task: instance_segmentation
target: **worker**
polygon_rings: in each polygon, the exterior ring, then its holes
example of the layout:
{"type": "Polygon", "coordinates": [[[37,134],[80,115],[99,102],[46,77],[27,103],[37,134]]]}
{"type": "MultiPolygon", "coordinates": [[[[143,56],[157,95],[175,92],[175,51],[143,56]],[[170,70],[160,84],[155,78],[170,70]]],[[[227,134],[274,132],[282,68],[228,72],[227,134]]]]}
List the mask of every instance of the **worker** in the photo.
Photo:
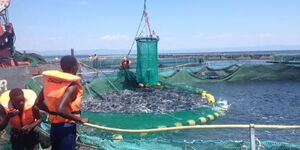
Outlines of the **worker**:
{"type": "Polygon", "coordinates": [[[88,57],[88,61],[90,62],[94,59],[93,58],[90,54],[88,57]]]}
{"type": "Polygon", "coordinates": [[[129,57],[124,56],[126,57],[123,57],[122,61],[121,59],[120,68],[119,66],[120,70],[126,69],[129,69],[131,64],[131,61],[127,58],[129,57]]]}
{"type": "Polygon", "coordinates": [[[22,89],[16,88],[9,91],[3,93],[0,98],[0,131],[6,128],[9,123],[12,128],[11,131],[11,136],[10,140],[11,144],[13,150],[24,150],[22,149],[30,150],[34,150],[38,148],[38,142],[39,134],[33,130],[42,120],[40,115],[39,110],[34,104],[37,96],[34,91],[27,89],[22,89]]]}
{"type": "Polygon", "coordinates": [[[92,60],[93,63],[92,64],[93,68],[97,68],[98,64],[98,59],[99,59],[97,55],[95,53],[92,59],[93,61],[92,60]]]}
{"type": "Polygon", "coordinates": [[[51,125],[50,133],[52,149],[55,150],[75,150],[76,144],[76,123],[88,123],[88,118],[81,118],[81,114],[80,107],[83,94],[82,86],[80,81],[80,77],[76,76],[78,69],[78,63],[75,57],[71,56],[63,56],[60,62],[60,65],[63,72],[52,70],[47,71],[43,72],[44,80],[44,87],[40,93],[37,98],[36,104],[40,109],[45,111],[49,113],[49,118],[51,125]]]}
{"type": "Polygon", "coordinates": [[[2,67],[6,67],[13,66],[17,65],[11,57],[12,57],[14,49],[14,45],[15,35],[12,24],[11,23],[7,23],[6,25],[5,23],[5,32],[0,24],[0,68],[2,67]]]}
{"type": "Polygon", "coordinates": [[[1,33],[0,38],[0,56],[5,57],[11,57],[13,53],[14,49],[14,44],[15,34],[13,28],[12,23],[7,23],[5,26],[5,32],[3,33],[1,33]]]}

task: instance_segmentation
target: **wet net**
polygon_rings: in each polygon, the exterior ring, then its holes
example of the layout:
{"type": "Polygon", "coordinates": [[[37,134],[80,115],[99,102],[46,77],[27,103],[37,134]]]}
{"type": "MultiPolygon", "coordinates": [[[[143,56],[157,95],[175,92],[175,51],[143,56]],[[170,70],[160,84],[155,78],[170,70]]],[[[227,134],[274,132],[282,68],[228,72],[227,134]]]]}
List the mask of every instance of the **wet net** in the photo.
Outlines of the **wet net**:
{"type": "Polygon", "coordinates": [[[137,44],[137,60],[136,75],[136,79],[138,83],[141,83],[151,85],[155,85],[158,81],[158,62],[157,47],[158,39],[156,38],[138,38],[137,40],[136,38],[137,44]]]}
{"type": "MultiPolygon", "coordinates": [[[[214,140],[182,141],[170,140],[154,139],[132,140],[112,140],[100,138],[95,136],[91,136],[82,134],[78,136],[77,140],[78,148],[81,149],[88,149],[119,150],[119,149],[126,150],[183,150],[243,150],[250,149],[250,145],[249,141],[244,141],[218,140],[214,140]]],[[[300,146],[288,143],[283,142],[265,141],[261,141],[260,145],[256,145],[256,148],[260,150],[299,150],[300,146]]],[[[7,142],[4,146],[0,147],[0,150],[7,150],[11,149],[10,144],[7,142]]]]}
{"type": "Polygon", "coordinates": [[[13,58],[15,59],[13,60],[20,61],[30,61],[31,66],[34,66],[38,64],[44,64],[46,63],[45,59],[41,56],[37,54],[33,53],[24,54],[18,51],[15,51],[14,54],[13,58]]]}
{"type": "MultiPolygon", "coordinates": [[[[174,66],[197,66],[201,65],[201,60],[203,59],[195,58],[180,58],[176,59],[172,58],[164,58],[163,56],[159,56],[158,59],[158,67],[163,69],[174,68],[174,66]]],[[[99,57],[99,59],[96,63],[94,66],[92,61],[85,60],[88,58],[84,58],[80,61],[84,64],[97,69],[119,69],[120,62],[122,59],[122,57],[120,56],[101,56],[103,57],[99,57]]],[[[137,60],[136,56],[132,56],[129,58],[131,62],[130,68],[135,69],[137,66],[137,60]]]]}
{"type": "MultiPolygon", "coordinates": [[[[247,141],[235,141],[227,140],[223,141],[217,140],[208,140],[202,141],[200,140],[196,141],[194,140],[190,141],[162,140],[158,139],[146,140],[124,140],[120,141],[116,140],[108,140],[102,139],[95,137],[91,137],[84,135],[79,137],[79,142],[84,142],[88,141],[90,146],[91,145],[97,148],[101,147],[102,149],[109,150],[116,150],[121,148],[123,150],[136,150],[140,149],[147,150],[155,150],[153,149],[162,150],[243,150],[250,149],[250,143],[247,141]]],[[[260,150],[299,150],[300,146],[282,142],[263,141],[255,147],[260,150]]]]}
{"type": "MultiPolygon", "coordinates": [[[[201,98],[204,91],[203,89],[198,89],[187,85],[192,85],[196,83],[215,82],[235,82],[251,80],[299,80],[300,71],[300,67],[278,64],[272,65],[241,65],[243,66],[234,65],[219,69],[207,67],[202,67],[193,71],[183,69],[175,71],[170,76],[160,76],[160,85],[149,87],[139,87],[139,83],[136,79],[136,73],[126,70],[121,70],[117,72],[115,76],[109,75],[103,73],[99,76],[90,81],[83,83],[84,87],[84,109],[89,111],[84,111],[83,116],[90,118],[91,123],[103,126],[127,129],[146,129],[208,124],[224,114],[228,108],[228,104],[220,103],[210,104],[206,102],[195,106],[192,102],[185,105],[193,104],[190,110],[185,108],[169,111],[171,109],[163,108],[164,104],[152,105],[140,105],[143,103],[156,103],[163,102],[164,97],[154,90],[166,92],[164,93],[171,93],[166,97],[172,97],[172,94],[177,94],[179,100],[182,97],[201,98]],[[137,107],[141,110],[149,110],[149,112],[138,112],[140,110],[133,108],[136,112],[127,112],[121,108],[126,107],[126,102],[130,102],[131,106],[137,104],[137,107]],[[106,105],[99,105],[104,101],[111,101],[106,105]],[[100,108],[108,111],[94,111],[100,108]],[[156,112],[152,110],[165,110],[156,112]],[[116,113],[110,110],[118,110],[116,113]],[[90,102],[90,106],[85,102],[90,102]],[[150,97],[147,93],[151,93],[150,97]],[[93,111],[92,107],[96,108],[93,111]],[[182,92],[186,94],[179,94],[182,92]],[[125,95],[124,97],[119,95],[125,95]]],[[[245,141],[173,141],[160,140],[165,136],[174,132],[154,133],[146,133],[138,134],[103,131],[80,126],[77,143],[83,147],[98,149],[194,149],[226,149],[230,150],[246,148],[250,147],[249,142],[245,141]]],[[[266,149],[300,149],[298,145],[277,142],[263,141],[261,145],[266,149]]],[[[28,81],[26,86],[38,92],[42,89],[42,79],[35,78],[28,81]]],[[[44,126],[45,131],[49,131],[49,124],[44,126]]],[[[182,99],[183,102],[191,101],[182,99]]]]}
{"type": "MultiPolygon", "coordinates": [[[[187,86],[181,86],[163,82],[158,86],[139,88],[133,72],[126,70],[120,70],[116,77],[110,76],[106,76],[98,77],[89,82],[84,83],[84,98],[82,108],[86,111],[83,115],[88,116],[93,123],[111,127],[129,129],[156,128],[164,126],[168,127],[184,125],[192,125],[209,123],[222,115],[226,110],[226,104],[212,104],[208,103],[208,99],[202,97],[202,90],[187,86]]],[[[26,87],[32,89],[38,93],[39,93],[42,87],[42,79],[38,78],[28,80],[26,87]]]]}
{"type": "Polygon", "coordinates": [[[300,61],[300,55],[276,55],[273,57],[274,61],[279,62],[283,62],[296,61],[300,61]]]}
{"type": "Polygon", "coordinates": [[[195,71],[183,70],[177,70],[172,74],[168,76],[160,75],[160,80],[165,82],[172,83],[181,84],[194,83],[217,82],[243,82],[255,80],[300,80],[300,67],[291,65],[280,64],[276,64],[264,65],[263,64],[257,65],[246,65],[241,66],[235,65],[220,69],[213,69],[208,67],[204,67],[200,69],[195,71]]]}

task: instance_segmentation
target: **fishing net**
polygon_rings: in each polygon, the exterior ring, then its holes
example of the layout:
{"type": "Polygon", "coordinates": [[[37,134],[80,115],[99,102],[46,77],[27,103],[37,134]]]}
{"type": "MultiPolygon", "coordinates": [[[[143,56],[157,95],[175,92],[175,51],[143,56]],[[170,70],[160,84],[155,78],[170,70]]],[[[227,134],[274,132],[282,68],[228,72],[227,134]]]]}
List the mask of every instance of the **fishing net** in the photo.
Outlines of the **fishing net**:
{"type": "Polygon", "coordinates": [[[94,96],[100,96],[101,98],[101,93],[109,93],[115,91],[120,91],[120,90],[136,88],[138,84],[135,78],[136,78],[134,73],[130,71],[126,70],[120,70],[117,74],[117,76],[116,77],[112,76],[109,76],[105,74],[102,74],[102,77],[95,78],[95,79],[85,85],[85,92],[94,96]]]}
{"type": "MultiPolygon", "coordinates": [[[[114,76],[110,76],[103,73],[93,79],[84,84],[84,90],[85,96],[84,101],[95,101],[90,105],[96,107],[98,103],[110,96],[114,99],[114,95],[123,95],[129,93],[126,97],[138,98],[142,95],[135,96],[135,92],[139,92],[143,95],[144,91],[165,90],[167,94],[175,91],[187,93],[201,97],[203,90],[194,88],[186,85],[202,82],[227,82],[251,80],[299,80],[300,71],[299,67],[277,64],[273,65],[244,65],[240,66],[234,65],[225,68],[217,69],[205,67],[195,71],[181,70],[175,71],[172,75],[166,76],[160,76],[160,87],[154,87],[140,88],[136,79],[135,73],[127,70],[121,70],[114,76]],[[211,75],[212,71],[216,74],[211,75]]],[[[189,109],[178,110],[163,112],[155,112],[145,113],[139,112],[135,113],[122,111],[118,112],[95,112],[85,111],[82,115],[90,118],[91,123],[103,126],[127,129],[142,129],[161,128],[179,126],[198,125],[210,123],[224,113],[229,108],[223,103],[209,104],[207,103],[200,106],[189,109]]],[[[79,134],[78,143],[84,147],[99,149],[178,149],[223,149],[227,150],[241,149],[244,147],[250,147],[249,142],[241,141],[188,141],[174,141],[156,140],[158,137],[163,138],[167,134],[171,134],[174,132],[152,133],[146,133],[138,134],[114,132],[98,130],[87,127],[80,126],[78,130],[79,134]],[[117,140],[115,139],[124,139],[125,140],[117,140]]],[[[294,145],[277,142],[263,141],[262,145],[266,149],[300,149],[298,145],[294,145]]],[[[26,87],[33,89],[38,93],[41,89],[42,79],[35,78],[28,81],[26,87]]],[[[122,101],[127,102],[126,98],[124,99],[120,98],[119,105],[122,101]]],[[[49,125],[44,126],[45,131],[49,130],[49,125]]],[[[153,97],[158,92],[154,92],[153,97]]],[[[157,99],[152,97],[149,99],[157,99]]],[[[188,94],[183,96],[189,96],[188,94]]]]}
{"type": "Polygon", "coordinates": [[[14,54],[13,58],[17,61],[30,61],[31,66],[34,66],[38,64],[45,64],[46,62],[43,57],[37,54],[33,53],[24,54],[19,52],[20,51],[15,51],[14,54]]]}
{"type": "Polygon", "coordinates": [[[295,61],[300,61],[300,55],[276,55],[273,57],[274,61],[278,62],[282,62],[295,61]]]}
{"type": "Polygon", "coordinates": [[[223,81],[230,82],[244,81],[259,80],[300,80],[300,67],[291,65],[280,64],[262,65],[250,65],[244,64],[246,65],[239,66],[235,65],[221,69],[213,69],[206,67],[193,72],[186,70],[177,70],[172,74],[168,76],[160,76],[160,80],[166,82],[176,84],[190,84],[194,83],[217,82],[225,82],[223,81]]]}
{"type": "MultiPolygon", "coordinates": [[[[141,150],[139,149],[148,150],[155,150],[153,149],[162,150],[245,150],[250,149],[250,143],[247,141],[215,140],[202,140],[194,141],[196,140],[188,141],[164,140],[159,139],[129,140],[121,140],[123,141],[115,140],[108,140],[95,137],[91,137],[86,135],[80,135],[78,141],[83,143],[87,143],[95,148],[101,148],[107,150],[115,150],[119,149],[126,150],[141,150]]],[[[300,146],[282,142],[262,141],[261,144],[255,147],[259,150],[299,150],[300,146]]]]}
{"type": "Polygon", "coordinates": [[[158,62],[157,47],[158,39],[156,38],[138,38],[137,40],[136,38],[137,44],[137,60],[136,75],[136,79],[138,83],[141,83],[151,85],[155,85],[158,81],[158,62]]]}
{"type": "MultiPolygon", "coordinates": [[[[201,65],[201,63],[202,59],[196,58],[176,58],[178,59],[170,58],[164,58],[162,55],[161,57],[163,58],[158,58],[158,67],[163,69],[174,68],[175,65],[175,67],[186,66],[197,66],[201,65]]],[[[122,59],[122,57],[114,56],[102,56],[104,57],[99,57],[99,59],[96,64],[96,66],[93,66],[93,61],[89,61],[85,59],[81,60],[81,62],[90,67],[92,67],[98,69],[119,69],[120,62],[122,59]]],[[[132,56],[129,58],[131,62],[130,68],[136,68],[137,64],[137,60],[135,56],[132,56]]]]}
{"type": "MultiPolygon", "coordinates": [[[[101,125],[112,127],[130,129],[155,128],[162,126],[170,126],[196,124],[202,124],[209,123],[217,118],[226,111],[222,104],[209,104],[207,99],[202,97],[201,90],[186,86],[180,86],[167,83],[161,83],[161,85],[156,87],[139,88],[133,72],[126,70],[120,70],[115,77],[102,76],[95,79],[84,85],[84,92],[85,96],[82,104],[82,108],[87,111],[83,115],[89,117],[92,122],[96,124],[101,123],[101,125]]],[[[29,79],[25,87],[32,89],[38,94],[42,87],[42,78],[29,79]]]]}
{"type": "MultiPolygon", "coordinates": [[[[120,150],[118,149],[127,150],[185,150],[245,150],[250,149],[250,145],[249,141],[216,140],[181,141],[168,140],[156,139],[122,140],[112,140],[100,138],[95,136],[91,136],[82,134],[78,136],[77,142],[80,149],[93,149],[116,150],[120,150]]],[[[261,145],[257,145],[256,148],[260,150],[299,150],[300,146],[298,145],[283,142],[265,141],[261,141],[261,145]]],[[[7,141],[6,145],[1,145],[0,150],[7,150],[11,149],[10,145],[7,141]]]]}

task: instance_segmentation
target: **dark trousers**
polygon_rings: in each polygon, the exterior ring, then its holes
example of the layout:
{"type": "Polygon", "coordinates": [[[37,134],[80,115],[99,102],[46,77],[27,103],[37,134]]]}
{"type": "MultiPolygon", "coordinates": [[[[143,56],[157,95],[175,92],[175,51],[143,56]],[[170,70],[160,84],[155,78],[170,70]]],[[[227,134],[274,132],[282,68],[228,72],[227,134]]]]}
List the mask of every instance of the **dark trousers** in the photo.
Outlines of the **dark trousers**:
{"type": "Polygon", "coordinates": [[[12,129],[11,131],[11,135],[10,140],[12,147],[13,150],[33,150],[37,149],[39,141],[38,139],[39,137],[38,133],[34,132],[34,130],[31,130],[28,134],[24,134],[18,130],[16,129],[12,129]]]}
{"type": "Polygon", "coordinates": [[[75,150],[76,144],[76,124],[70,123],[59,123],[57,124],[51,124],[50,134],[51,140],[52,150],[75,150]]]}

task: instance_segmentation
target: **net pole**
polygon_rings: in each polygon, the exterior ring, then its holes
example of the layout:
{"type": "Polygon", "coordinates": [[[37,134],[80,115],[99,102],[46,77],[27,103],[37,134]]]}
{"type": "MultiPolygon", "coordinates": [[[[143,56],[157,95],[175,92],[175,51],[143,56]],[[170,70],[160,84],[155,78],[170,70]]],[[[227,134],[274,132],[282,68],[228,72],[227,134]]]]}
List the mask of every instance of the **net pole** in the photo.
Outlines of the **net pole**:
{"type": "Polygon", "coordinates": [[[256,149],[255,136],[255,128],[254,124],[250,124],[250,136],[251,150],[255,150],[256,149]]]}

